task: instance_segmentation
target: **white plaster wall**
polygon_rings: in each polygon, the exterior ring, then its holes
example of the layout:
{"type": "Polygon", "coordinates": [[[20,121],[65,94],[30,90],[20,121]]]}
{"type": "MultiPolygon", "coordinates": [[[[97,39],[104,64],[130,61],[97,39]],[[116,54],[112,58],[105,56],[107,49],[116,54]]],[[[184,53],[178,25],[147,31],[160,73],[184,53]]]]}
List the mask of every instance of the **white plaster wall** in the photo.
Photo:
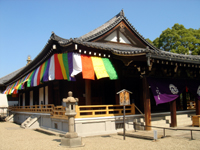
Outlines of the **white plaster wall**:
{"type": "Polygon", "coordinates": [[[41,121],[42,119],[41,125],[48,128],[51,128],[51,120],[50,116],[42,116],[41,119],[42,117],[41,121]]]}
{"type": "Polygon", "coordinates": [[[104,39],[107,41],[117,42],[117,31],[115,31],[112,33],[107,37],[104,39]]]}
{"type": "Polygon", "coordinates": [[[18,123],[19,124],[23,123],[30,115],[26,114],[22,114],[19,113],[15,114],[14,118],[14,122],[18,123]]]}
{"type": "Polygon", "coordinates": [[[127,38],[120,32],[119,33],[120,38],[119,36],[120,43],[124,43],[131,44],[127,38]]]}
{"type": "Polygon", "coordinates": [[[67,122],[62,122],[62,131],[68,132],[68,119],[67,122]]]}

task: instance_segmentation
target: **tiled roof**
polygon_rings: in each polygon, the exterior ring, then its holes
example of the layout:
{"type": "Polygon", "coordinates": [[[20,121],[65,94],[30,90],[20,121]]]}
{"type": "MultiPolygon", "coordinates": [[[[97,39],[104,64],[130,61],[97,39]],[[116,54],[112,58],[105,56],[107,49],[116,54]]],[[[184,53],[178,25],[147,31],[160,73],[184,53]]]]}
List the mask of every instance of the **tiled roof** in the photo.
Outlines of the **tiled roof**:
{"type": "Polygon", "coordinates": [[[146,53],[150,56],[153,56],[161,58],[170,60],[171,58],[173,59],[177,59],[182,60],[191,61],[192,64],[192,61],[199,62],[200,64],[200,56],[198,55],[187,55],[174,53],[168,52],[161,50],[155,50],[157,51],[147,48],[142,48],[134,47],[126,45],[112,43],[108,43],[92,42],[84,42],[76,39],[72,40],[71,38],[70,42],[84,46],[97,49],[104,50],[108,51],[114,54],[121,54],[122,56],[125,55],[129,55],[142,53],[146,53]]]}
{"type": "Polygon", "coordinates": [[[133,47],[131,46],[113,43],[108,43],[94,42],[82,41],[78,38],[79,39],[64,39],[54,34],[52,39],[55,40],[57,40],[60,45],[64,47],[68,46],[71,42],[72,45],[72,43],[84,46],[101,50],[105,50],[110,52],[114,54],[121,55],[130,55],[142,53],[147,53],[148,56],[161,59],[174,60],[185,62],[196,63],[200,64],[200,56],[198,55],[187,55],[174,53],[168,52],[158,49],[154,50],[156,49],[144,48],[133,47]]]}
{"type": "Polygon", "coordinates": [[[120,13],[119,13],[111,19],[104,24],[88,33],[78,38],[77,40],[83,41],[87,41],[88,42],[102,35],[107,32],[113,28],[122,21],[122,20],[126,22],[129,27],[142,41],[148,45],[151,49],[158,50],[155,46],[152,45],[147,41],[145,39],[132,25],[124,15],[124,13],[122,9],[120,13]]]}
{"type": "Polygon", "coordinates": [[[143,48],[133,47],[128,45],[124,45],[113,43],[108,43],[92,42],[83,42],[74,40],[74,43],[82,45],[87,47],[94,48],[102,50],[106,50],[109,51],[114,54],[133,54],[146,52],[147,49],[143,48]]]}
{"type": "Polygon", "coordinates": [[[4,83],[12,78],[21,71],[24,67],[21,68],[5,76],[0,78],[0,85],[4,85],[4,83]]]}

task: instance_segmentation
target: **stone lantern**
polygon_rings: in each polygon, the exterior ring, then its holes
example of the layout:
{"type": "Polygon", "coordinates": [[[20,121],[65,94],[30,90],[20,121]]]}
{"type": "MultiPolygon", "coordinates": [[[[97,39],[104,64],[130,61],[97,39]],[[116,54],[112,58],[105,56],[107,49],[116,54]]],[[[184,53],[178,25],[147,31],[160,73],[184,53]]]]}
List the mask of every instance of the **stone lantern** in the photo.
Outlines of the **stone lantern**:
{"type": "Polygon", "coordinates": [[[78,135],[74,130],[74,118],[76,114],[75,105],[78,101],[78,98],[76,98],[72,97],[72,93],[70,90],[68,93],[68,97],[63,99],[63,102],[67,103],[66,104],[66,110],[65,115],[68,116],[68,131],[65,135],[61,140],[61,146],[73,147],[84,146],[82,143],[82,138],[80,137],[78,137],[78,135]]]}

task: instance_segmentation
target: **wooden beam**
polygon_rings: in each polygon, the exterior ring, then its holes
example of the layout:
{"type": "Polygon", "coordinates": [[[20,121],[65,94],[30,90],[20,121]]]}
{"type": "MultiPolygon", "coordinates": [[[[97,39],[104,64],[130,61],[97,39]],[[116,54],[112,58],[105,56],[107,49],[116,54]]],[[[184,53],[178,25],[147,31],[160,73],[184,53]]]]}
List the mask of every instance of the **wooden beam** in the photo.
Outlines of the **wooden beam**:
{"type": "Polygon", "coordinates": [[[85,101],[86,99],[85,104],[87,105],[91,105],[91,80],[86,79],[85,82],[85,101]]]}
{"type": "Polygon", "coordinates": [[[150,129],[152,128],[147,126],[151,126],[151,107],[150,98],[149,89],[149,85],[148,85],[146,77],[144,75],[143,82],[143,96],[144,106],[145,122],[145,126],[146,124],[145,130],[152,130],[150,129]]]}
{"type": "Polygon", "coordinates": [[[176,100],[172,101],[171,100],[170,105],[171,119],[171,122],[170,127],[177,127],[177,123],[176,114],[176,100]]]}
{"type": "Polygon", "coordinates": [[[153,64],[153,62],[151,62],[149,67],[149,71],[151,71],[153,64]]]}
{"type": "Polygon", "coordinates": [[[176,62],[176,67],[174,69],[175,74],[176,73],[178,68],[178,66],[176,62]]]}

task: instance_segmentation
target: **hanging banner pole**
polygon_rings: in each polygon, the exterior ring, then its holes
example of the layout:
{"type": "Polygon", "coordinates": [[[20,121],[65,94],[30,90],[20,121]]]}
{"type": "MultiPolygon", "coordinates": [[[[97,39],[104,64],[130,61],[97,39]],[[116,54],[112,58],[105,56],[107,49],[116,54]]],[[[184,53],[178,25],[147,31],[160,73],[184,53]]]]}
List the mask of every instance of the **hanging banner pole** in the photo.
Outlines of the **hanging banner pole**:
{"type": "Polygon", "coordinates": [[[123,105],[123,138],[125,141],[125,129],[126,131],[125,124],[125,115],[126,111],[125,113],[126,109],[126,105],[130,105],[130,94],[131,94],[133,93],[125,89],[124,89],[120,91],[116,94],[119,94],[120,103],[119,101],[120,105],[123,105]]]}
{"type": "Polygon", "coordinates": [[[123,138],[125,141],[125,105],[123,105],[123,127],[124,125],[123,134],[123,138]]]}

